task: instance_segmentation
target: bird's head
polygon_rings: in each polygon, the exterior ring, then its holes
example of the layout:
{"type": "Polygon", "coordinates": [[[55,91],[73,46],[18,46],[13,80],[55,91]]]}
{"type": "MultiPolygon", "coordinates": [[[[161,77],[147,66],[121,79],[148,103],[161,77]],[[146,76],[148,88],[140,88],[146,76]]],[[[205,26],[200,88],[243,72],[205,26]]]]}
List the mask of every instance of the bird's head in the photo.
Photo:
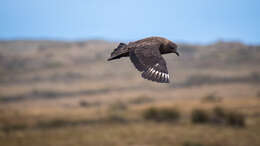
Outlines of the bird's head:
{"type": "Polygon", "coordinates": [[[170,48],[170,52],[173,53],[175,53],[178,57],[179,55],[179,54],[177,50],[178,48],[177,44],[173,43],[174,42],[169,42],[167,46],[168,48],[169,50],[170,48]]]}

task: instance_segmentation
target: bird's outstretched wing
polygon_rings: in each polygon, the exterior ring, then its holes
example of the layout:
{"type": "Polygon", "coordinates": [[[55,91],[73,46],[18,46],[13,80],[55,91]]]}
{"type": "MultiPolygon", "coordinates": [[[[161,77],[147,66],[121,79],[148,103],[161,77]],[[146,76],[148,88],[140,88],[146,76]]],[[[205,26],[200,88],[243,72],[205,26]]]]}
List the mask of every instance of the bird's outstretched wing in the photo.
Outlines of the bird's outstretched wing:
{"type": "Polygon", "coordinates": [[[161,55],[159,49],[161,46],[161,44],[156,42],[152,42],[148,44],[140,44],[134,47],[130,48],[130,59],[138,71],[142,72],[142,77],[146,79],[162,83],[169,83],[169,76],[166,64],[166,62],[162,56],[161,55]]]}

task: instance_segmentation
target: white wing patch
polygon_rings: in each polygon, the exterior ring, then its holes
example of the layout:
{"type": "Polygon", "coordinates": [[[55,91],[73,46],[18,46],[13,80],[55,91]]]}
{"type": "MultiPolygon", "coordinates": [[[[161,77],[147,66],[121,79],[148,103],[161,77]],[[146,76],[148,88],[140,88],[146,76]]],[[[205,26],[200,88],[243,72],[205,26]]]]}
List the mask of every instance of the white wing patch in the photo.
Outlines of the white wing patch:
{"type": "Polygon", "coordinates": [[[152,72],[152,68],[151,68],[148,69],[150,74],[152,72]]]}
{"type": "Polygon", "coordinates": [[[152,67],[152,75],[155,71],[152,67]]]}
{"type": "Polygon", "coordinates": [[[155,69],[151,67],[149,69],[148,67],[147,74],[147,78],[151,79],[152,80],[156,80],[161,82],[165,82],[165,83],[169,82],[169,74],[167,73],[162,72],[155,69]]]}
{"type": "Polygon", "coordinates": [[[158,73],[158,71],[156,71],[155,74],[156,76],[158,73]]]}

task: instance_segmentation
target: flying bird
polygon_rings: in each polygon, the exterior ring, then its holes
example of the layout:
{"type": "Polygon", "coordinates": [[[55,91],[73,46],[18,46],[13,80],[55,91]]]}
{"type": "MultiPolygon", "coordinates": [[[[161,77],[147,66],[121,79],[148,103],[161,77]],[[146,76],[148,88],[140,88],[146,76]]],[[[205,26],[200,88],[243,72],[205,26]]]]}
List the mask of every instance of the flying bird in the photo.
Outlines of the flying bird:
{"type": "Polygon", "coordinates": [[[138,71],[142,72],[142,78],[161,83],[168,83],[170,82],[166,62],[165,60],[162,56],[162,54],[174,53],[178,56],[180,55],[177,51],[178,46],[176,44],[169,40],[165,38],[159,37],[149,37],[133,42],[129,42],[128,44],[120,43],[117,48],[116,47],[112,53],[111,52],[111,57],[107,60],[109,61],[123,57],[130,57],[131,62],[132,62],[138,71]]]}

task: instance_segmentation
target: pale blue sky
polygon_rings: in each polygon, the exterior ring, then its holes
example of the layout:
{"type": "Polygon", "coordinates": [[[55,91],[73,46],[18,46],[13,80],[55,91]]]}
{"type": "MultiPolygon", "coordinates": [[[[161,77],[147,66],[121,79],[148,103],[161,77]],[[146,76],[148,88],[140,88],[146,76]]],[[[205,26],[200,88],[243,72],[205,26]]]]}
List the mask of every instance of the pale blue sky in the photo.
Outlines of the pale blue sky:
{"type": "Polygon", "coordinates": [[[134,40],[149,36],[161,36],[166,37],[174,41],[188,42],[193,43],[210,43],[220,39],[229,41],[236,40],[251,44],[260,44],[260,0],[127,0],[35,0],[1,0],[0,5],[0,39],[61,39],[68,40],[103,39],[114,41],[127,41],[134,40]]]}

